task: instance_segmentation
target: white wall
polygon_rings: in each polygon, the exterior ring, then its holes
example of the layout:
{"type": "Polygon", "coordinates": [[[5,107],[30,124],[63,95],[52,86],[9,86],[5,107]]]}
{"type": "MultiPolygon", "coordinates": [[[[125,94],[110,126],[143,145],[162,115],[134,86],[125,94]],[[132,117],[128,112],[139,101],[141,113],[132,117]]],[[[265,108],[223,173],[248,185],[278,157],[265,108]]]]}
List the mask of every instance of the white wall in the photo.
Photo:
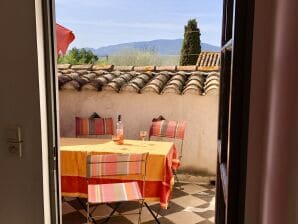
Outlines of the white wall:
{"type": "Polygon", "coordinates": [[[42,150],[41,135],[39,85],[36,32],[35,9],[35,4],[34,0],[21,1],[21,0],[9,0],[4,1],[0,1],[0,25],[1,29],[0,42],[0,62],[1,72],[0,103],[1,107],[0,126],[0,194],[1,201],[0,212],[0,223],[5,223],[40,224],[44,223],[43,196],[42,161],[42,150]],[[7,134],[8,126],[20,125],[22,127],[24,144],[24,150],[22,159],[8,152],[7,139],[7,134]]]}
{"type": "Polygon", "coordinates": [[[122,114],[125,127],[125,132],[126,138],[135,139],[139,139],[139,130],[148,130],[150,126],[152,118],[161,115],[170,120],[183,120],[187,121],[186,135],[183,150],[184,150],[182,163],[185,170],[199,172],[202,174],[215,175],[216,171],[216,154],[217,130],[218,108],[218,96],[178,95],[158,95],[154,93],[146,93],[142,94],[132,93],[118,93],[105,91],[100,92],[84,90],[79,92],[74,90],[64,90],[60,92],[60,113],[61,135],[67,137],[75,137],[75,116],[89,117],[93,112],[97,112],[101,117],[113,117],[115,122],[118,114],[122,114]]]}

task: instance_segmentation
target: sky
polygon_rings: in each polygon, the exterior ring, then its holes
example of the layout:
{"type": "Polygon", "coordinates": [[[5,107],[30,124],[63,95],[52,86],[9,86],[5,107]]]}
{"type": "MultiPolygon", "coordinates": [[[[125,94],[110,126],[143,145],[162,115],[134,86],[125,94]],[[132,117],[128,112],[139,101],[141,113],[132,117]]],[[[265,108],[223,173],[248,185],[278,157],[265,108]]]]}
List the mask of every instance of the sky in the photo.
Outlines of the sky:
{"type": "Polygon", "coordinates": [[[116,44],[140,41],[148,41],[158,39],[176,39],[183,38],[184,26],[189,19],[197,19],[199,27],[201,31],[201,41],[207,43],[218,46],[220,45],[221,34],[222,0],[56,0],[56,21],[60,24],[72,30],[75,34],[76,38],[70,47],[89,47],[96,48],[116,44]]]}

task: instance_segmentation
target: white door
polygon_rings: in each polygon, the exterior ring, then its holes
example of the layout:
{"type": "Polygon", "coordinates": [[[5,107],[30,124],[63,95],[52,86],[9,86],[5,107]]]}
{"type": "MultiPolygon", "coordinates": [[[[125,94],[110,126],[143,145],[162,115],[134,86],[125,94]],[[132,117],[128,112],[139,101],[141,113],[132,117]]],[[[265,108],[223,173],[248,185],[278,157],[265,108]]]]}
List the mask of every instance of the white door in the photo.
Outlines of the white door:
{"type": "MultiPolygon", "coordinates": [[[[50,211],[48,151],[48,138],[47,131],[45,89],[44,74],[40,63],[42,60],[41,48],[38,50],[37,46],[42,42],[42,34],[38,25],[42,24],[41,17],[41,1],[29,0],[0,0],[0,25],[1,29],[0,40],[0,109],[0,217],[0,223],[19,224],[34,224],[51,223],[50,211]],[[8,151],[8,138],[12,138],[14,134],[14,127],[21,126],[22,156],[21,158],[18,152],[14,153],[8,151]],[[41,35],[37,35],[37,29],[41,35]],[[36,16],[40,18],[37,21],[36,16]]],[[[15,147],[19,147],[16,142],[15,147]]]]}

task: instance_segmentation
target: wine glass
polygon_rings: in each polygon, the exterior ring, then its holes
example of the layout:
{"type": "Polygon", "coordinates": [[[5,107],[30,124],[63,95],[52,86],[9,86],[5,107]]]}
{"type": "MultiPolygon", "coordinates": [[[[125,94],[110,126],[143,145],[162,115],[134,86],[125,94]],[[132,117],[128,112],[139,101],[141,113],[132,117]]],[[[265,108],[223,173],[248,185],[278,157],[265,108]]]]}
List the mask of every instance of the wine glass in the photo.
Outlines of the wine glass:
{"type": "Polygon", "coordinates": [[[144,142],[147,135],[147,131],[140,131],[140,137],[142,140],[144,142]]]}

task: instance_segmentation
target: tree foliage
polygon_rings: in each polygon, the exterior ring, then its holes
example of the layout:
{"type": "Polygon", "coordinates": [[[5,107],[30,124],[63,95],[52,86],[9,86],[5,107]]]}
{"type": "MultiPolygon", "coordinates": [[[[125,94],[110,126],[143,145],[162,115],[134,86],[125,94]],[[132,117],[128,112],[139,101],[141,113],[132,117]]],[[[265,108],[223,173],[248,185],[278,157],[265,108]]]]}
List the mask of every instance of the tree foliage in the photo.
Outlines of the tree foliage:
{"type": "Polygon", "coordinates": [[[184,39],[180,57],[180,65],[195,65],[197,61],[199,55],[201,51],[201,47],[200,34],[201,36],[200,30],[197,25],[197,21],[195,19],[189,20],[184,29],[184,39]]]}
{"type": "Polygon", "coordinates": [[[63,63],[70,64],[94,64],[98,59],[98,58],[91,50],[87,50],[84,48],[81,49],[73,48],[64,56],[59,55],[58,58],[58,63],[61,64],[65,64],[63,63]]]}

